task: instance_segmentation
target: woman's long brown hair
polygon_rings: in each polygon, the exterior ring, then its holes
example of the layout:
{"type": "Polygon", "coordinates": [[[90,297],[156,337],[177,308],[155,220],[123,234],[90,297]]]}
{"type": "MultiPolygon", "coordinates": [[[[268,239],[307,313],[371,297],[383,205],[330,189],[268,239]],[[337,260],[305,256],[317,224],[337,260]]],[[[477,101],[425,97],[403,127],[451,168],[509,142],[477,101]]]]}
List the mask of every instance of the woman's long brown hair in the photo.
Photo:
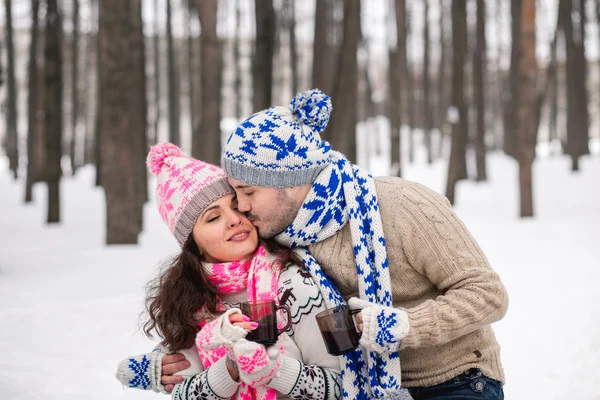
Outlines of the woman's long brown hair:
{"type": "Polygon", "coordinates": [[[151,338],[154,331],[163,339],[161,343],[173,351],[189,348],[193,346],[195,337],[199,329],[198,311],[203,307],[207,312],[217,315],[222,312],[217,310],[218,301],[216,288],[207,280],[202,268],[200,253],[191,234],[183,246],[180,254],[174,258],[167,268],[162,271],[157,278],[148,283],[146,287],[146,308],[148,318],[142,327],[147,336],[151,338]]]}
{"type": "MultiPolygon", "coordinates": [[[[161,343],[166,346],[172,351],[176,351],[192,347],[199,328],[199,319],[198,311],[203,308],[208,314],[218,315],[222,313],[218,308],[218,291],[207,279],[202,267],[200,252],[191,234],[182,248],[181,252],[154,280],[150,281],[146,287],[146,304],[147,318],[143,326],[143,330],[148,337],[153,338],[153,333],[157,333],[163,339],[161,343]]],[[[263,242],[267,251],[277,256],[284,266],[291,264],[302,265],[301,261],[293,251],[271,240],[263,242]]]]}

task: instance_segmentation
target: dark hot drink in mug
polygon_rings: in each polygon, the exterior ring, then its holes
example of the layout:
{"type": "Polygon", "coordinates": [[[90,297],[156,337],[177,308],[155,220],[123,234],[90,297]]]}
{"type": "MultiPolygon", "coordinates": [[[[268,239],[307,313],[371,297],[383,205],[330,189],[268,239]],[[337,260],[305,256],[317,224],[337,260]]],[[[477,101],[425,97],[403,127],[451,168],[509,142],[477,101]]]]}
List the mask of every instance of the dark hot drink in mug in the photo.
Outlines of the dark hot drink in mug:
{"type": "Polygon", "coordinates": [[[342,305],[322,311],[316,317],[317,322],[327,349],[330,354],[336,356],[348,353],[358,347],[361,334],[357,330],[353,319],[353,315],[361,311],[359,310],[351,311],[346,305],[342,305]]]}
{"type": "Polygon", "coordinates": [[[290,327],[292,322],[290,310],[286,305],[276,305],[275,301],[271,300],[262,300],[264,301],[245,302],[240,304],[242,313],[247,316],[253,321],[258,323],[258,327],[247,334],[246,339],[269,346],[276,343],[279,335],[286,331],[290,327]],[[277,329],[277,310],[283,310],[286,314],[287,323],[282,329],[277,329]]]}

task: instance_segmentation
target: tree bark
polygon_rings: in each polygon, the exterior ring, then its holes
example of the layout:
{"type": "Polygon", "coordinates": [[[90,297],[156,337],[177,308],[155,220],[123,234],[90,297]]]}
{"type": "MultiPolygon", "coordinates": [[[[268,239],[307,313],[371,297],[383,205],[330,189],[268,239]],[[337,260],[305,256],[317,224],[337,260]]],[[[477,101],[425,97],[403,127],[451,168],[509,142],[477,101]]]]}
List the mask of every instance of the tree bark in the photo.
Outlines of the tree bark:
{"type": "Polygon", "coordinates": [[[519,129],[517,115],[520,108],[521,100],[519,96],[520,91],[519,84],[520,59],[519,58],[520,51],[519,47],[520,41],[521,0],[511,0],[511,36],[512,40],[511,51],[511,62],[509,74],[509,82],[508,95],[504,99],[504,152],[508,155],[516,159],[518,157],[517,152],[517,133],[519,129]]]}
{"type": "Polygon", "coordinates": [[[536,81],[537,67],[535,51],[536,47],[535,20],[535,0],[523,0],[519,23],[520,27],[520,34],[519,57],[520,61],[519,68],[519,86],[520,90],[519,97],[522,101],[518,110],[518,149],[520,200],[520,217],[530,217],[534,215],[533,206],[532,175],[531,170],[535,152],[535,138],[537,134],[536,119],[536,81]]]}
{"type": "Polygon", "coordinates": [[[233,51],[233,58],[235,73],[234,85],[235,101],[235,117],[238,122],[243,117],[242,110],[242,76],[243,72],[241,62],[241,45],[242,41],[241,26],[241,9],[239,3],[235,2],[234,4],[235,8],[236,21],[235,30],[235,35],[233,51]]]}
{"type": "Polygon", "coordinates": [[[43,165],[40,142],[42,138],[39,136],[38,119],[40,109],[39,105],[39,101],[41,93],[38,92],[39,84],[38,64],[39,40],[39,0],[31,0],[31,14],[32,18],[30,36],[29,58],[28,65],[28,97],[27,101],[28,111],[27,161],[27,174],[25,186],[25,203],[30,203],[33,199],[33,195],[32,191],[33,183],[39,180],[39,173],[40,165],[43,165]]]}
{"type": "Polygon", "coordinates": [[[433,120],[433,109],[430,98],[430,39],[429,16],[429,0],[424,0],[424,25],[423,32],[424,40],[423,77],[423,95],[424,102],[423,106],[424,114],[424,139],[427,156],[427,160],[428,164],[432,164],[433,160],[431,136],[431,132],[433,120]]]}
{"type": "MultiPolygon", "coordinates": [[[[414,71],[406,52],[404,59],[404,77],[405,81],[404,90],[402,94],[405,97],[403,102],[406,106],[406,112],[408,132],[408,141],[407,145],[408,155],[408,160],[409,164],[414,164],[415,154],[414,133],[416,126],[415,109],[416,111],[415,103],[417,100],[415,96],[414,71]]],[[[411,11],[407,6],[406,11],[406,23],[405,25],[407,41],[411,34],[411,11]]]]}
{"type": "Polygon", "coordinates": [[[201,81],[201,120],[198,132],[195,132],[193,139],[192,156],[201,160],[218,165],[220,163],[221,139],[220,123],[221,115],[221,91],[222,69],[222,47],[217,34],[217,20],[218,2],[214,0],[203,0],[200,5],[201,37],[201,68],[202,72],[201,81]]]}
{"type": "Polygon", "coordinates": [[[9,161],[9,168],[16,180],[18,176],[18,166],[19,162],[18,151],[18,136],[17,123],[18,119],[17,112],[17,88],[15,78],[15,60],[13,39],[12,12],[12,0],[5,0],[5,15],[6,41],[7,63],[7,106],[6,129],[6,150],[9,161]]]}
{"type": "Polygon", "coordinates": [[[71,47],[72,62],[71,77],[71,137],[69,151],[72,175],[74,175],[78,166],[76,159],[76,146],[79,116],[79,31],[79,0],[73,0],[73,29],[71,47]]]}
{"type": "Polygon", "coordinates": [[[485,20],[486,16],[485,10],[485,1],[479,1],[477,4],[476,41],[473,63],[474,93],[474,97],[476,109],[476,125],[475,146],[476,168],[476,181],[487,181],[486,160],[485,130],[486,132],[485,114],[486,110],[485,105],[485,73],[487,68],[486,45],[485,20]]]}
{"type": "Polygon", "coordinates": [[[135,156],[140,151],[138,136],[140,131],[145,132],[145,124],[141,126],[141,118],[139,66],[134,48],[139,46],[139,35],[133,15],[137,15],[136,4],[119,0],[102,0],[100,4],[99,23],[99,73],[100,79],[99,90],[99,131],[102,162],[102,181],[106,197],[107,222],[106,244],[136,244],[141,227],[139,221],[141,202],[136,173],[139,158],[135,156]]]}
{"type": "Polygon", "coordinates": [[[585,17],[583,0],[575,0],[576,4],[571,0],[560,0],[559,5],[559,17],[565,38],[567,59],[566,64],[567,108],[567,132],[566,153],[572,157],[572,171],[579,171],[579,162],[578,158],[589,153],[589,115],[587,110],[588,98],[586,85],[587,77],[587,69],[585,57],[584,27],[582,23],[576,27],[573,26],[572,14],[579,14],[579,20],[584,21],[585,17]]]}
{"type": "Polygon", "coordinates": [[[44,137],[46,160],[45,169],[45,181],[47,182],[48,194],[47,223],[54,223],[60,222],[60,179],[62,174],[61,165],[62,147],[63,109],[62,105],[63,95],[63,63],[61,46],[62,42],[62,19],[58,9],[57,0],[47,0],[46,7],[46,25],[44,49],[44,126],[45,130],[44,137]]]}
{"type": "Polygon", "coordinates": [[[333,6],[332,0],[315,0],[315,24],[313,54],[312,86],[321,90],[327,94],[333,94],[333,71],[335,67],[336,53],[332,38],[333,6]]]}
{"type": "Polygon", "coordinates": [[[265,109],[272,105],[273,67],[273,60],[275,45],[276,23],[276,18],[272,0],[255,0],[256,40],[256,44],[252,64],[253,86],[253,111],[257,111],[265,109]]]}
{"type": "Polygon", "coordinates": [[[161,93],[160,52],[161,54],[160,47],[159,17],[159,5],[158,0],[154,0],[154,8],[155,12],[154,19],[153,52],[154,82],[154,119],[153,123],[154,143],[158,143],[159,139],[159,124],[161,116],[161,93]]]}
{"type": "Polygon", "coordinates": [[[171,0],[166,0],[166,27],[167,49],[168,96],[169,122],[169,137],[171,142],[177,146],[181,146],[180,127],[180,93],[179,86],[180,84],[178,70],[178,63],[176,53],[174,48],[172,30],[172,7],[171,0]]]}
{"type": "Polygon", "coordinates": [[[466,0],[454,0],[452,3],[452,28],[453,48],[452,93],[452,106],[456,108],[458,112],[458,121],[452,124],[452,139],[446,192],[446,196],[452,204],[455,204],[455,188],[457,181],[467,178],[466,163],[466,149],[468,118],[464,97],[464,70],[467,47],[466,16],[466,0]]]}
{"type": "Polygon", "coordinates": [[[440,63],[438,67],[438,83],[437,106],[437,124],[439,131],[439,139],[438,144],[435,150],[435,158],[440,158],[442,155],[444,142],[446,121],[447,105],[446,73],[448,61],[447,43],[446,20],[445,16],[446,14],[445,0],[439,0],[438,6],[440,11],[439,23],[440,25],[440,63]]]}
{"type": "Polygon", "coordinates": [[[344,7],[343,40],[338,63],[338,73],[334,83],[332,102],[337,111],[332,113],[328,129],[330,133],[332,147],[342,153],[352,162],[356,162],[356,123],[358,92],[358,66],[357,55],[358,45],[361,38],[360,19],[360,0],[344,0],[344,7]]]}
{"type": "Polygon", "coordinates": [[[288,30],[291,71],[291,88],[294,95],[299,92],[299,62],[296,35],[296,27],[295,4],[294,0],[286,0],[285,4],[287,24],[288,30]]]}
{"type": "MultiPolygon", "coordinates": [[[[97,26],[93,26],[85,37],[85,51],[84,72],[86,76],[84,80],[84,98],[85,96],[84,107],[85,128],[84,137],[84,148],[83,165],[95,164],[95,140],[96,136],[95,121],[95,117],[97,109],[97,33],[93,33],[97,26]]],[[[93,0],[88,4],[90,5],[91,21],[97,21],[97,2],[93,0]]]]}
{"type": "Polygon", "coordinates": [[[406,5],[405,0],[396,0],[394,4],[394,12],[396,27],[396,47],[389,50],[389,64],[388,77],[390,89],[389,93],[390,97],[388,107],[391,129],[391,175],[400,177],[402,172],[402,140],[401,133],[403,104],[402,99],[403,80],[405,68],[406,50],[406,5]]]}

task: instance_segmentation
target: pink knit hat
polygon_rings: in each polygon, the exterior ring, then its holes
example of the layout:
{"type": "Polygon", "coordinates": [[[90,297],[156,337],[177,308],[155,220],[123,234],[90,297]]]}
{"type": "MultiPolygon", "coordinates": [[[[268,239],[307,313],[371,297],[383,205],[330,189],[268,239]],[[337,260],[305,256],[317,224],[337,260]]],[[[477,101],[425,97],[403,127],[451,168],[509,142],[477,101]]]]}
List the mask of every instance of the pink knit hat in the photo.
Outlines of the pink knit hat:
{"type": "Polygon", "coordinates": [[[160,215],[182,247],[191,233],[194,225],[201,212],[211,203],[226,195],[235,193],[233,189],[229,184],[226,175],[222,169],[214,165],[185,156],[180,148],[170,143],[161,143],[151,147],[147,159],[148,170],[157,177],[156,198],[160,215]]]}

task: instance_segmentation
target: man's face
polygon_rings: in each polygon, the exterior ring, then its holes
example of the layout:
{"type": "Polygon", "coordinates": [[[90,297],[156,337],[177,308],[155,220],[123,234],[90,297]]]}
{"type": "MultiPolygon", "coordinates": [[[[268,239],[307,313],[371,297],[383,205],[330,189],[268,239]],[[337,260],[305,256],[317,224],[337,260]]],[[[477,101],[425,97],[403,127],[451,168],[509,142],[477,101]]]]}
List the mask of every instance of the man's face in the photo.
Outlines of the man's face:
{"type": "Polygon", "coordinates": [[[250,185],[236,179],[229,177],[229,182],[236,191],[239,211],[244,212],[257,229],[260,236],[265,239],[270,238],[278,234],[287,228],[294,220],[302,202],[296,200],[288,193],[288,189],[281,189],[250,185]]]}

